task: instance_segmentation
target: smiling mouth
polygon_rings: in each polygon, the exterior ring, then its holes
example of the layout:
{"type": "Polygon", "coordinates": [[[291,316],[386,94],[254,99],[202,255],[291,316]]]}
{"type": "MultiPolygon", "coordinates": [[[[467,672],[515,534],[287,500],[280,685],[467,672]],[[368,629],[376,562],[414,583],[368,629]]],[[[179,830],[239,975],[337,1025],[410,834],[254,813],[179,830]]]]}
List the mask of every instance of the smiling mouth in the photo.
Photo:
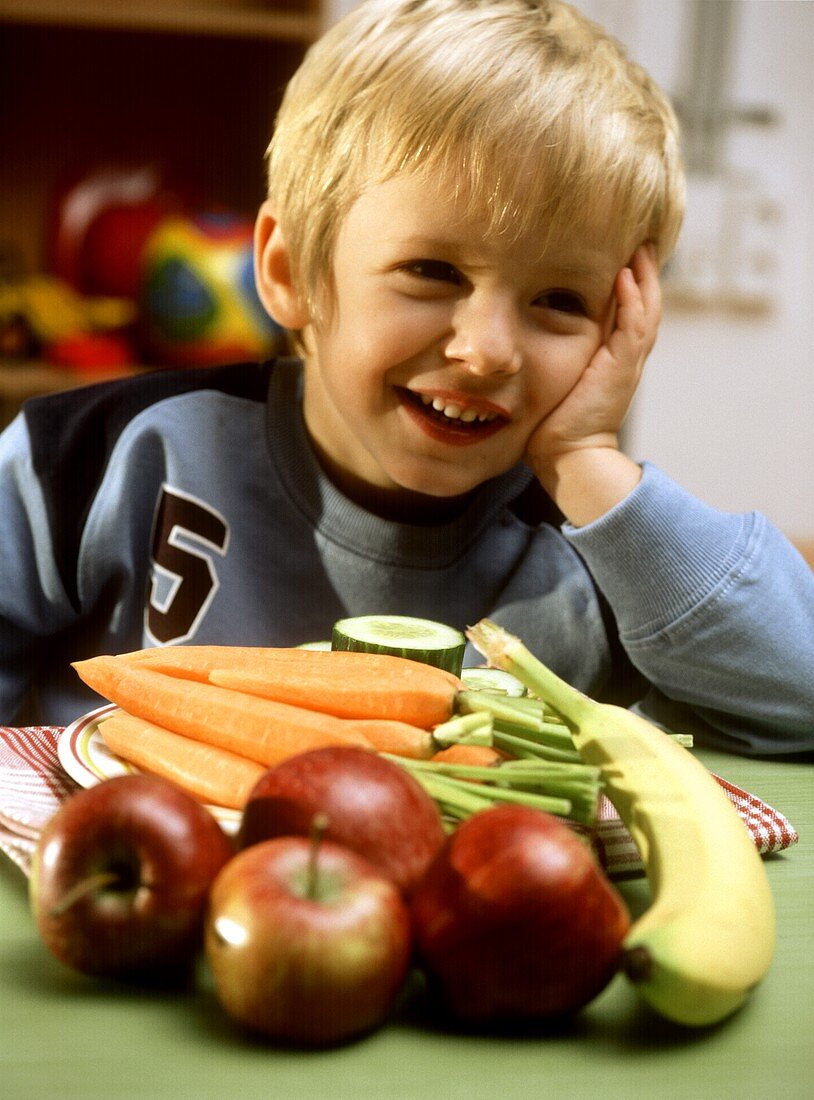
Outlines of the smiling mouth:
{"type": "Polygon", "coordinates": [[[481,407],[469,406],[452,398],[418,393],[402,387],[397,387],[397,393],[404,408],[425,431],[438,438],[448,438],[456,442],[474,442],[493,434],[509,423],[508,418],[494,410],[481,407]]]}

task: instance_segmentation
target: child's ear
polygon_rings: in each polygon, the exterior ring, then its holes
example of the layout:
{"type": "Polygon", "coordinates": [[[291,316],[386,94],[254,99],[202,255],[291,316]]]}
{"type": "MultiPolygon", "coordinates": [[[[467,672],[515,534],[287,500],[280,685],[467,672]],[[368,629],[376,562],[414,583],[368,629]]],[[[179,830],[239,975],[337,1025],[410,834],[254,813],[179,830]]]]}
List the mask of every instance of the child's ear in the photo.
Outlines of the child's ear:
{"type": "Polygon", "coordinates": [[[255,223],[254,238],[254,266],[257,291],[264,306],[275,321],[284,328],[295,331],[305,328],[308,322],[308,314],[292,281],[290,258],[286,243],[271,205],[267,200],[261,207],[255,223]]]}

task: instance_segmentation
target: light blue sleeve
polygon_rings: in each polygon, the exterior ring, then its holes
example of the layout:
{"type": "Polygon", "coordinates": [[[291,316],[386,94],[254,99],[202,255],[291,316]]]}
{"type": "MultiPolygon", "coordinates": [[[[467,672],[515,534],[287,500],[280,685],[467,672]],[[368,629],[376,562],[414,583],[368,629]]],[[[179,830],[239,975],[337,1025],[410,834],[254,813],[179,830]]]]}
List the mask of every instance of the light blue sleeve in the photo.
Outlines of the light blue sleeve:
{"type": "Polygon", "coordinates": [[[39,481],[34,470],[24,417],[19,416],[0,435],[0,723],[11,724],[22,705],[34,676],[37,651],[44,639],[61,631],[74,619],[75,613],[67,597],[54,560],[48,519],[39,481]]]}
{"type": "Polygon", "coordinates": [[[632,662],[654,687],[638,707],[643,714],[674,730],[691,732],[706,744],[746,754],[775,754],[814,751],[814,574],[794,548],[761,513],[727,514],[703,504],[650,463],[644,463],[641,482],[628,498],[595,522],[578,529],[566,524],[563,534],[582,557],[615,613],[622,643],[632,662]]]}

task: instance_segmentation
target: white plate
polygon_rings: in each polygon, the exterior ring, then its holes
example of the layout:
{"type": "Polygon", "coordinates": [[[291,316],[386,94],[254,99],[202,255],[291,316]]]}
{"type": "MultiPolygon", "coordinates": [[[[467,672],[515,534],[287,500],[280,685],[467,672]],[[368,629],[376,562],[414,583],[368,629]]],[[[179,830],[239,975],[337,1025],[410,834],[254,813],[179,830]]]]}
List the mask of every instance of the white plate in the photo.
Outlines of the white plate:
{"type": "MultiPolygon", "coordinates": [[[[88,713],[67,726],[59,737],[57,749],[59,761],[67,774],[83,787],[89,788],[106,779],[135,772],[139,770],[116,755],[107,747],[99,731],[99,725],[119,708],[112,704],[107,704],[88,713]]],[[[241,816],[239,811],[229,808],[210,805],[206,806],[228,834],[235,834],[238,828],[241,816]]]]}

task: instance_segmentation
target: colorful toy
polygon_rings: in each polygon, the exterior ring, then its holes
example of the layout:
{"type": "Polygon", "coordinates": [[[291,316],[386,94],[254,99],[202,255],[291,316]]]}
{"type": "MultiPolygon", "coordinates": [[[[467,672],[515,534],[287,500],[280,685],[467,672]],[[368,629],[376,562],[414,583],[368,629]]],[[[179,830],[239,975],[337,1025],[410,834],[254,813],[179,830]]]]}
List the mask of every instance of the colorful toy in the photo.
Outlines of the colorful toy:
{"type": "MultiPolygon", "coordinates": [[[[56,196],[50,252],[53,272],[69,287],[83,297],[125,299],[132,303],[137,360],[149,366],[208,365],[246,359],[263,359],[283,350],[284,333],[264,312],[253,283],[252,223],[232,212],[191,215],[189,211],[198,209],[186,187],[170,186],[164,166],[144,164],[134,166],[104,165],[92,168],[56,196]]],[[[5,342],[12,348],[27,347],[33,342],[17,317],[8,319],[5,342]]],[[[59,343],[59,361],[88,357],[90,348],[73,340],[59,343]]],[[[110,357],[111,347],[95,347],[92,354],[110,357]]]]}
{"type": "Polygon", "coordinates": [[[122,297],[136,300],[141,277],[141,255],[148,236],[166,217],[180,215],[187,207],[188,201],[166,183],[164,170],[153,163],[128,166],[105,164],[89,170],[55,196],[50,249],[52,271],[83,294],[122,297]]]}
{"type": "Polygon", "coordinates": [[[133,350],[126,331],[135,318],[135,305],[125,299],[82,296],[62,280],[52,276],[34,274],[0,285],[0,351],[9,358],[29,358],[38,355],[55,364],[75,367],[92,366],[117,366],[133,363],[133,350]]]}
{"type": "Polygon", "coordinates": [[[173,217],[162,221],[147,239],[142,255],[142,271],[139,301],[141,333],[147,355],[157,364],[175,365],[210,364],[269,357],[281,349],[282,331],[268,316],[261,304],[254,285],[251,224],[230,214],[209,214],[191,218],[173,217]]]}

